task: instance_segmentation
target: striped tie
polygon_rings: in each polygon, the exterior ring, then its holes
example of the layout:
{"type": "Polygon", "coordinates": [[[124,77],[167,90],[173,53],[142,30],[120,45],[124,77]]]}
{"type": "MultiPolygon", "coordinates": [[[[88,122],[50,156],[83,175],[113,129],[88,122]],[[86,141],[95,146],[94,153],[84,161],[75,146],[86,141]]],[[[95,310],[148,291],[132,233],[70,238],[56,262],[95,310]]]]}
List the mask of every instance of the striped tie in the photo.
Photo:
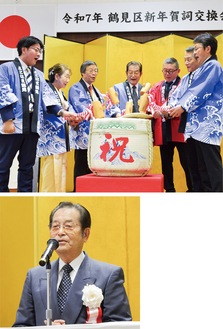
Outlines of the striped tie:
{"type": "Polygon", "coordinates": [[[34,98],[32,90],[32,77],[31,70],[28,66],[27,68],[27,74],[26,78],[27,84],[28,97],[29,101],[29,112],[33,112],[34,108],[34,98]]]}

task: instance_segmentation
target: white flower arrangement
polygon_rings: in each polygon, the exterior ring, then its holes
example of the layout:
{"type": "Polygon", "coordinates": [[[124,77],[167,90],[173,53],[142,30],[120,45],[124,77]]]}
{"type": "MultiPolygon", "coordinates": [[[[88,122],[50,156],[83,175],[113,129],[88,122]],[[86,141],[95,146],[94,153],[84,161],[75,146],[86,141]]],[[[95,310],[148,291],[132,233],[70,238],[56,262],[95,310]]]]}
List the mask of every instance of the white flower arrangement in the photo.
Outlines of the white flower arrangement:
{"type": "Polygon", "coordinates": [[[101,323],[102,321],[102,310],[100,306],[102,301],[104,298],[101,289],[97,287],[93,284],[91,285],[87,284],[82,291],[83,291],[83,297],[82,295],[83,305],[85,305],[87,309],[87,318],[86,323],[101,323]]]}
{"type": "Polygon", "coordinates": [[[97,308],[100,307],[102,301],[104,297],[103,298],[102,290],[96,286],[94,284],[90,285],[87,284],[82,291],[83,291],[83,297],[82,295],[83,304],[91,309],[97,308]]]}

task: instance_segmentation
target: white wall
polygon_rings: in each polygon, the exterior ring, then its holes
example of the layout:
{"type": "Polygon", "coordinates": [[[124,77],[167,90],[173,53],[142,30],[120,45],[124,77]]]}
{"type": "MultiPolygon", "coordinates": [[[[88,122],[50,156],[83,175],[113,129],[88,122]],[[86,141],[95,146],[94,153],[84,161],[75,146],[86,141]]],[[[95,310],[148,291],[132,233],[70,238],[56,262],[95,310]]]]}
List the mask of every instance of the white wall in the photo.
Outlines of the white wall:
{"type": "MultiPolygon", "coordinates": [[[[144,1],[140,0],[83,0],[85,1],[77,0],[34,0],[0,0],[0,4],[43,4],[57,4],[61,3],[65,4],[78,3],[103,3],[118,3],[139,2],[154,2],[154,0],[148,0],[144,1]]],[[[162,2],[166,1],[170,2],[168,0],[163,0],[162,2]]],[[[177,0],[170,0],[173,1],[179,1],[177,0]]]]}

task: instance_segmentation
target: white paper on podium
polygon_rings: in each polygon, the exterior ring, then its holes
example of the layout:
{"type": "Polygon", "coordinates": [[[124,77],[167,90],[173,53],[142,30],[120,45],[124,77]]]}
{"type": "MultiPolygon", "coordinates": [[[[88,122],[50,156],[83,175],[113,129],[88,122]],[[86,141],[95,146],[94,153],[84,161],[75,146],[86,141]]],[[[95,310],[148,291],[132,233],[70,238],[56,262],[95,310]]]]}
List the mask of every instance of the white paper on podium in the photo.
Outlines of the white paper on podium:
{"type": "MultiPolygon", "coordinates": [[[[134,321],[124,321],[120,322],[107,322],[96,324],[78,324],[66,325],[62,325],[61,324],[60,329],[110,329],[108,328],[115,329],[140,329],[140,322],[134,321]]],[[[46,329],[46,326],[36,326],[35,329],[46,329]]],[[[49,327],[53,329],[58,329],[58,325],[53,325],[49,327]]],[[[27,329],[27,327],[20,327],[20,329],[27,329]]],[[[7,328],[0,328],[3,329],[9,329],[7,328]]]]}

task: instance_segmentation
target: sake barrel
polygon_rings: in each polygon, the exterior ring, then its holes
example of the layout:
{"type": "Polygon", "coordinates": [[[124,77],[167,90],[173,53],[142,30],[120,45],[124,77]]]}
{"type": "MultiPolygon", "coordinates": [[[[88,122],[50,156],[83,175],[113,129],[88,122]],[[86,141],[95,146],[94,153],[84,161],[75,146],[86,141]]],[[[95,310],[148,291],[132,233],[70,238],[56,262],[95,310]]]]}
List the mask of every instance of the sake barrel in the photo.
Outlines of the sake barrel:
{"type": "Polygon", "coordinates": [[[153,142],[151,120],[136,118],[105,118],[103,119],[96,119],[91,121],[88,150],[88,163],[89,167],[94,174],[100,176],[143,176],[149,173],[152,165],[153,155],[153,142]]]}

